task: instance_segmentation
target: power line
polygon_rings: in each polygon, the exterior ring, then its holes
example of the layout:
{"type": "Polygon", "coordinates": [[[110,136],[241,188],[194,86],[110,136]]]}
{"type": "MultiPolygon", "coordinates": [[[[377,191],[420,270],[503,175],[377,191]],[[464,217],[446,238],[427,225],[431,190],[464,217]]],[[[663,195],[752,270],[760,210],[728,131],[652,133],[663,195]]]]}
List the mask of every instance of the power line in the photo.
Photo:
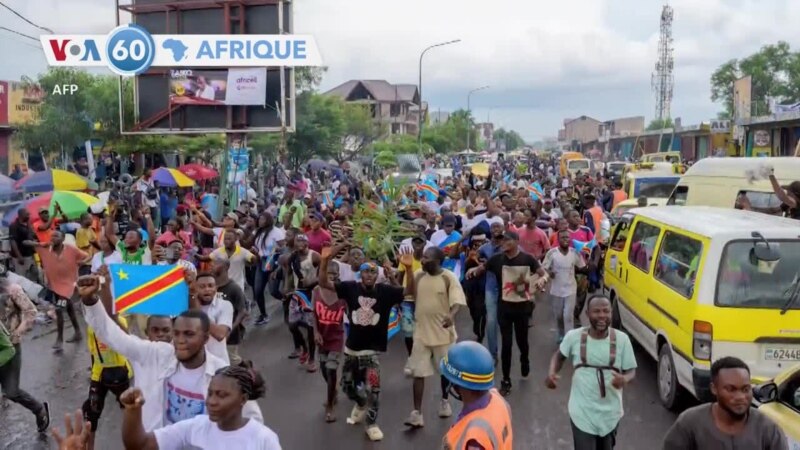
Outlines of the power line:
{"type": "Polygon", "coordinates": [[[20,32],[0,25],[0,29],[3,30],[10,32],[29,39],[33,40],[37,42],[41,42],[40,41],[39,39],[29,35],[20,32]]]}
{"type": "Polygon", "coordinates": [[[38,49],[38,50],[43,51],[41,45],[35,45],[24,39],[18,38],[14,36],[9,36],[11,40],[18,43],[19,44],[38,49]]]}
{"type": "Polygon", "coordinates": [[[7,5],[1,1],[0,2],[0,6],[4,7],[27,23],[37,28],[50,33],[53,34],[54,32],[48,28],[38,25],[23,16],[18,12],[7,5]]]}

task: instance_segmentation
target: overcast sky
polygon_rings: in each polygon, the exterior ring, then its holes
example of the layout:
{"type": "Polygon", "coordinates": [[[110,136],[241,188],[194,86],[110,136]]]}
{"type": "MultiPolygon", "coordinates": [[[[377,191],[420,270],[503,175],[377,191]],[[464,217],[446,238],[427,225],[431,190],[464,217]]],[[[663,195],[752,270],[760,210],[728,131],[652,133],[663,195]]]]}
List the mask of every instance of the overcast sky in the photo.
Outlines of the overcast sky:
{"type": "MultiPolygon", "coordinates": [[[[460,38],[462,43],[433,50],[426,55],[423,72],[423,94],[433,110],[447,111],[465,107],[468,90],[487,84],[492,88],[472,96],[472,108],[479,121],[490,117],[495,124],[516,129],[529,141],[556,134],[564,118],[586,115],[602,120],[643,114],[648,121],[653,117],[654,101],[649,78],[655,62],[662,0],[560,0],[556,2],[509,0],[295,0],[295,32],[315,35],[328,71],[321,87],[323,91],[350,79],[385,79],[391,82],[417,83],[419,52],[429,44],[460,38]]],[[[783,40],[800,49],[800,38],[795,21],[800,15],[800,0],[670,0],[674,9],[675,91],[671,116],[681,117],[685,125],[713,118],[721,108],[710,101],[709,77],[715,68],[727,60],[750,54],[763,45],[783,40]]],[[[60,33],[107,33],[115,24],[114,0],[2,0],[34,22],[60,33]]],[[[0,79],[18,79],[23,75],[34,75],[47,69],[38,44],[0,29],[0,79]]],[[[0,6],[0,25],[36,36],[40,32],[0,6]]]]}

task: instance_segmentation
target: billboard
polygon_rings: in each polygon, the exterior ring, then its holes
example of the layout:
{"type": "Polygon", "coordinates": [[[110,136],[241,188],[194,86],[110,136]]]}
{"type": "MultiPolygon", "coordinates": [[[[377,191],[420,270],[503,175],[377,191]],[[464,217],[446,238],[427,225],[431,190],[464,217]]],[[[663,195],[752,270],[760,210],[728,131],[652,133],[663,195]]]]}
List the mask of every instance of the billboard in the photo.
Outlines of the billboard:
{"type": "Polygon", "coordinates": [[[9,104],[8,99],[8,95],[9,83],[5,81],[0,81],[0,127],[8,125],[9,104]]]}
{"type": "Polygon", "coordinates": [[[37,119],[39,110],[44,96],[44,92],[40,86],[33,84],[27,86],[16,82],[10,82],[8,92],[8,123],[12,125],[17,125],[26,123],[37,119]]]}
{"type": "Polygon", "coordinates": [[[264,105],[266,98],[267,73],[266,68],[250,68],[246,69],[210,70],[170,70],[170,104],[194,105],[264,105]]]}

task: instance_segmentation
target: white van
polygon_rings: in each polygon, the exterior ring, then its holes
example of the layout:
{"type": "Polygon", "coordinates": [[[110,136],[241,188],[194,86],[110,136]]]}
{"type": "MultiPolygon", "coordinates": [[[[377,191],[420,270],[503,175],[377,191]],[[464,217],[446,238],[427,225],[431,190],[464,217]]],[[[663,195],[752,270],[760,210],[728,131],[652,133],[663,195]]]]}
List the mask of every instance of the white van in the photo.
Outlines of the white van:
{"type": "Polygon", "coordinates": [[[775,194],[768,178],[763,173],[765,168],[772,167],[777,180],[783,186],[800,179],[800,157],[780,157],[718,158],[711,157],[702,159],[689,168],[679,180],[668,201],[668,205],[703,206],[713,206],[734,209],[738,195],[746,194],[752,206],[759,209],[780,207],[781,202],[775,194]]]}

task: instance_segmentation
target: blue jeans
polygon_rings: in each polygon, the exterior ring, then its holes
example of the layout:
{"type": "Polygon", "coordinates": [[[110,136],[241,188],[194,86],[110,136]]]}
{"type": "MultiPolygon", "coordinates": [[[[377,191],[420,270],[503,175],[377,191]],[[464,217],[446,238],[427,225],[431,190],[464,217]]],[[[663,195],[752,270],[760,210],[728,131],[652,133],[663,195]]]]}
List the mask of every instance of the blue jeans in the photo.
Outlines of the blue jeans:
{"type": "Polygon", "coordinates": [[[498,322],[497,318],[498,294],[498,287],[496,278],[494,274],[487,272],[486,275],[485,301],[486,307],[486,328],[487,346],[490,353],[496,358],[498,349],[498,322]]]}
{"type": "Polygon", "coordinates": [[[267,316],[266,309],[266,303],[267,287],[269,280],[270,272],[264,271],[260,266],[255,268],[255,279],[253,286],[254,299],[258,307],[260,316],[265,317],[267,316]]]}

